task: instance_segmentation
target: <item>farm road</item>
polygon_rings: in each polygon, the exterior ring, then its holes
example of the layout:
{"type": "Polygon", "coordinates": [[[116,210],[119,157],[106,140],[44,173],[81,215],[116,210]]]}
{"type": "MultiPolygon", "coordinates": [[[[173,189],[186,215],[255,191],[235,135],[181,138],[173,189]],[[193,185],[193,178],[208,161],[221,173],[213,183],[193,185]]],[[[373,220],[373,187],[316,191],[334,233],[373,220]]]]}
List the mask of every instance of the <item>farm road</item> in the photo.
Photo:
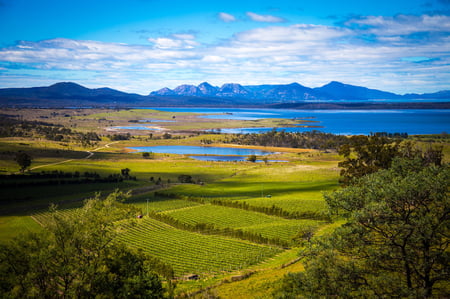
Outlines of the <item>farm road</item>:
{"type": "Polygon", "coordinates": [[[85,158],[75,159],[71,159],[58,162],[54,163],[47,164],[34,167],[30,168],[29,171],[31,171],[40,168],[50,166],[57,165],[70,162],[76,160],[86,159],[90,159],[95,153],[93,153],[101,149],[107,148],[111,145],[118,142],[119,141],[115,141],[107,144],[101,147],[95,149],[91,151],[87,151],[85,152],[89,154],[85,158]]]}

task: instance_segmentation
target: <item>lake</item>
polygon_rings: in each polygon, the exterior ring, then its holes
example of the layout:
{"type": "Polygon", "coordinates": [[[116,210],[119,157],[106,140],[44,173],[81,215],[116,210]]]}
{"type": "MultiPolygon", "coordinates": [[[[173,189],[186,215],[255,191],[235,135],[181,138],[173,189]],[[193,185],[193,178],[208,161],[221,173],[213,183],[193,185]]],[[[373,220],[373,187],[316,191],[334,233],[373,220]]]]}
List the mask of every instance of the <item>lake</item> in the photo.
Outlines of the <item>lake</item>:
{"type": "MultiPolygon", "coordinates": [[[[202,161],[212,161],[231,162],[242,162],[247,161],[247,157],[245,156],[212,156],[206,155],[208,156],[188,156],[191,158],[202,161]]],[[[287,162],[289,161],[281,160],[267,160],[267,162],[287,162]]],[[[255,162],[259,163],[264,162],[263,160],[257,159],[255,162]]]]}
{"type": "Polygon", "coordinates": [[[126,130],[149,130],[158,131],[162,129],[158,128],[150,127],[143,125],[141,126],[118,126],[107,128],[109,131],[114,130],[119,130],[117,129],[126,130]]]}
{"type": "MultiPolygon", "coordinates": [[[[266,118],[278,118],[311,120],[315,121],[312,125],[320,126],[320,128],[309,128],[297,127],[277,128],[277,130],[285,130],[289,132],[301,132],[315,130],[330,133],[352,135],[362,134],[367,135],[374,132],[407,133],[411,135],[416,134],[439,134],[443,132],[450,133],[450,109],[409,109],[401,110],[397,109],[393,110],[305,110],[283,109],[257,109],[223,108],[149,108],[163,111],[201,113],[210,114],[202,117],[217,119],[227,119],[252,120],[266,118]]],[[[260,133],[272,130],[272,128],[240,128],[236,129],[220,129],[224,133],[260,133]]]]}
{"type": "Polygon", "coordinates": [[[167,153],[187,155],[204,155],[227,156],[231,156],[266,155],[272,154],[274,152],[265,151],[254,149],[241,148],[227,147],[218,147],[196,146],[183,146],[176,145],[172,146],[154,146],[132,147],[128,148],[140,152],[167,153]]]}
{"type": "Polygon", "coordinates": [[[168,120],[152,119],[144,119],[142,120],[138,120],[139,123],[150,123],[154,122],[159,123],[172,123],[177,121],[173,120],[168,120]]]}

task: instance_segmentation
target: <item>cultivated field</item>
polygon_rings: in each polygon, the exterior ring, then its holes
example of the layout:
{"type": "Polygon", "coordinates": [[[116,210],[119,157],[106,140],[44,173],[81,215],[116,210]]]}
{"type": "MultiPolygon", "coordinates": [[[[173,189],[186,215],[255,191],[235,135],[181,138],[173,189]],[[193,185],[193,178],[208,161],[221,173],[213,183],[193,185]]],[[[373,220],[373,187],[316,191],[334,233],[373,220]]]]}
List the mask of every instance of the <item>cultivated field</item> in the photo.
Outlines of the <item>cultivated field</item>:
{"type": "MultiPolygon", "coordinates": [[[[218,134],[202,134],[196,129],[217,126],[216,120],[197,119],[196,115],[160,112],[149,110],[103,111],[73,110],[63,111],[39,110],[12,111],[32,120],[46,120],[86,132],[95,130],[102,138],[93,145],[84,146],[76,142],[53,141],[40,137],[14,137],[0,138],[0,175],[18,174],[19,168],[13,159],[13,152],[24,151],[32,156],[31,172],[49,175],[26,180],[19,178],[1,180],[0,242],[6,242],[21,232],[42,230],[49,218],[48,207],[52,202],[58,205],[62,213],[75,215],[83,200],[98,193],[107,194],[117,189],[132,192],[126,203],[140,208],[142,217],[125,224],[117,241],[152,254],[173,267],[178,278],[188,274],[197,274],[201,278],[196,281],[180,281],[176,290],[179,294],[214,285],[216,293],[226,298],[237,298],[232,288],[246,288],[241,294],[257,297],[268,293],[287,272],[301,270],[300,263],[290,263],[296,260],[298,250],[311,236],[323,233],[337,225],[330,220],[322,192],[330,192],[338,188],[339,171],[337,164],[341,158],[333,151],[278,148],[268,159],[287,161],[278,163],[226,162],[198,161],[183,155],[165,154],[154,154],[149,158],[127,149],[134,146],[171,145],[202,145],[231,146],[223,142],[226,136],[218,134]],[[176,124],[161,122],[165,129],[160,132],[132,132],[128,140],[110,140],[108,127],[127,124],[138,119],[177,120],[176,124]],[[106,181],[106,178],[120,175],[124,169],[129,169],[129,176],[120,181],[106,181]],[[252,273],[246,280],[228,284],[232,276],[252,273]],[[180,175],[189,175],[193,183],[179,183],[180,175]],[[172,132],[172,138],[161,138],[165,132],[172,132]],[[99,177],[97,181],[89,177],[93,172],[99,177]],[[72,176],[64,177],[69,172],[72,176]]],[[[286,124],[287,120],[271,120],[263,125],[286,124]]],[[[231,123],[231,127],[252,126],[242,121],[231,123]]]]}

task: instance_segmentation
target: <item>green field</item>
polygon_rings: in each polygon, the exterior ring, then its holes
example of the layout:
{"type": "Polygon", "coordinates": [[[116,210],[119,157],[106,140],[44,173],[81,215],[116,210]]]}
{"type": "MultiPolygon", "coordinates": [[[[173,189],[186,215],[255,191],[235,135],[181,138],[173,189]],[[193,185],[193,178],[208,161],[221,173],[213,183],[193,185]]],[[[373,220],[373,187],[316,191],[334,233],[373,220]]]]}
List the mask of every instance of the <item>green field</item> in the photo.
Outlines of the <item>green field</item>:
{"type": "Polygon", "coordinates": [[[132,246],[143,250],[150,253],[173,266],[175,272],[179,275],[189,273],[204,273],[210,275],[216,272],[244,269],[259,262],[263,261],[281,251],[282,250],[278,248],[254,244],[245,241],[219,236],[198,234],[177,229],[163,223],[150,218],[146,218],[135,226],[130,227],[126,233],[119,237],[120,240],[132,246]]]}
{"type": "MultiPolygon", "coordinates": [[[[237,272],[260,267],[287,249],[279,246],[255,243],[247,240],[220,234],[182,230],[171,225],[146,216],[148,212],[165,214],[182,223],[190,225],[207,224],[222,230],[239,230],[269,239],[278,239],[293,245],[293,240],[300,231],[308,230],[315,231],[324,225],[323,221],[309,218],[289,219],[254,211],[210,204],[213,200],[238,201],[257,207],[280,207],[290,212],[326,212],[321,192],[337,187],[337,175],[336,166],[338,159],[334,154],[316,154],[309,156],[292,152],[280,152],[277,157],[291,162],[283,163],[220,162],[197,161],[181,155],[155,154],[153,159],[143,159],[141,153],[130,153],[125,150],[129,146],[185,143],[191,145],[200,145],[201,135],[177,140],[165,140],[143,141],[138,139],[118,142],[97,151],[88,160],[86,151],[94,148],[82,150],[74,145],[65,149],[55,142],[36,142],[32,140],[3,139],[0,143],[0,149],[26,150],[34,154],[31,167],[41,166],[34,171],[95,172],[102,176],[120,173],[121,169],[128,168],[135,179],[117,183],[35,186],[18,189],[14,187],[5,187],[0,197],[3,203],[1,222],[2,240],[7,241],[20,232],[41,230],[49,218],[46,210],[50,203],[56,203],[67,213],[76,213],[84,198],[92,197],[98,191],[107,194],[115,189],[132,190],[134,194],[127,202],[140,208],[144,218],[127,227],[117,240],[136,248],[144,250],[172,266],[179,278],[188,273],[198,273],[202,279],[196,282],[179,282],[179,292],[189,292],[237,272]],[[194,180],[203,184],[178,184],[178,175],[191,175],[194,180]],[[161,178],[161,186],[154,183],[161,178]]],[[[16,172],[19,168],[9,159],[0,160],[0,167],[5,172],[16,172]]],[[[97,147],[102,147],[110,141],[104,140],[97,147]]]]}
{"type": "MultiPolygon", "coordinates": [[[[145,218],[129,222],[125,222],[120,226],[121,232],[118,237],[118,242],[123,242],[132,247],[145,251],[171,265],[174,269],[176,274],[180,276],[187,273],[200,273],[209,275],[220,272],[242,269],[260,262],[280,252],[281,248],[250,243],[245,241],[221,236],[207,235],[180,230],[169,225],[151,218],[145,217],[145,218]]],[[[37,222],[45,227],[51,217],[49,212],[42,212],[34,214],[32,217],[25,218],[30,220],[34,219],[35,223],[30,222],[25,224],[28,228],[33,228],[37,222]]],[[[77,209],[68,209],[60,211],[62,214],[77,217],[77,209]]]]}
{"type": "MultiPolygon", "coordinates": [[[[268,289],[292,269],[302,269],[300,264],[280,268],[296,258],[302,231],[322,234],[341,224],[330,223],[322,193],[338,189],[339,169],[337,165],[341,158],[334,151],[322,152],[315,150],[280,148],[269,158],[287,161],[282,163],[222,162],[198,161],[183,155],[156,154],[150,159],[144,159],[141,153],[130,152],[127,148],[134,146],[171,145],[202,145],[206,139],[216,146],[227,146],[223,141],[226,137],[220,134],[201,134],[192,130],[219,125],[215,120],[198,119],[196,115],[160,112],[149,110],[94,111],[74,110],[60,111],[51,121],[83,131],[95,130],[101,134],[101,140],[91,147],[83,147],[79,143],[50,141],[43,138],[28,138],[16,137],[0,138],[0,175],[19,173],[19,166],[13,160],[13,154],[21,149],[33,157],[31,167],[33,173],[48,172],[93,172],[102,177],[121,174],[121,170],[129,168],[131,177],[118,182],[70,184],[70,179],[51,179],[47,185],[44,179],[34,179],[23,185],[17,178],[18,186],[11,181],[2,182],[0,221],[0,242],[6,242],[18,234],[43,230],[49,218],[48,208],[51,203],[57,204],[63,213],[76,215],[85,198],[93,197],[98,191],[105,195],[117,189],[132,192],[126,203],[139,208],[143,217],[125,225],[117,241],[149,253],[172,266],[178,277],[191,273],[200,274],[200,281],[178,281],[177,292],[188,292],[218,284],[232,276],[247,272],[258,272],[251,278],[235,285],[247,288],[242,293],[254,298],[264,296],[264,291],[256,291],[257,286],[268,289]],[[163,139],[158,132],[151,138],[140,132],[128,140],[112,141],[108,139],[105,127],[129,124],[128,120],[145,119],[177,120],[163,125],[177,138],[163,139]],[[270,240],[280,239],[285,246],[231,234],[239,231],[270,240]],[[179,175],[190,175],[194,183],[178,183],[179,175]],[[194,227],[203,225],[206,229],[196,231],[194,227]]],[[[236,297],[232,284],[217,286],[218,293],[225,298],[236,297]]],[[[19,111],[33,121],[53,113],[46,110],[38,111],[19,111]]],[[[249,127],[252,125],[239,120],[228,125],[249,127]]],[[[269,126],[286,120],[270,120],[269,126]]],[[[444,153],[450,148],[446,145],[444,153]]]]}
{"type": "Polygon", "coordinates": [[[260,213],[233,208],[206,204],[183,209],[167,211],[165,214],[169,215],[177,220],[187,224],[194,225],[201,223],[211,224],[219,228],[232,228],[260,234],[264,237],[273,239],[277,238],[290,243],[295,236],[301,231],[307,229],[314,229],[320,226],[321,222],[316,220],[304,219],[286,219],[274,216],[271,216],[260,213]]]}

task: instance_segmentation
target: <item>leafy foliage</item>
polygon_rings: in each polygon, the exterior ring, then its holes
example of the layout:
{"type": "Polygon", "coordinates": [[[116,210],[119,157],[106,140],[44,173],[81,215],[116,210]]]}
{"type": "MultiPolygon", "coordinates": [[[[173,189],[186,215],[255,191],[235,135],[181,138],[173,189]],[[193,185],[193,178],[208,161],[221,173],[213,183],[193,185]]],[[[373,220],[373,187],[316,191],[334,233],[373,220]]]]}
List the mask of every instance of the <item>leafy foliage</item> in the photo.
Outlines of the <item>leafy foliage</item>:
{"type": "Polygon", "coordinates": [[[440,166],[442,158],[442,147],[434,148],[430,147],[424,151],[414,147],[412,143],[408,142],[400,143],[400,139],[392,139],[385,136],[374,135],[370,136],[352,136],[347,144],[342,145],[339,149],[339,154],[344,156],[344,160],[337,165],[342,168],[340,181],[345,185],[350,184],[353,179],[362,177],[362,176],[376,172],[379,170],[389,168],[394,158],[398,157],[402,157],[411,159],[416,158],[420,158],[425,165],[435,164],[440,166]]]}
{"type": "Polygon", "coordinates": [[[146,159],[152,159],[154,158],[154,154],[151,152],[143,152],[142,155],[143,158],[146,159]]]}
{"type": "Polygon", "coordinates": [[[81,132],[77,132],[59,125],[43,122],[20,120],[14,118],[10,115],[0,115],[0,137],[41,137],[49,140],[61,142],[73,141],[79,143],[83,146],[92,146],[102,139],[94,132],[89,132],[85,133],[81,132]]]}
{"type": "Polygon", "coordinates": [[[130,140],[131,136],[130,132],[125,134],[119,134],[107,135],[107,136],[111,141],[115,141],[130,140]]]}
{"type": "Polygon", "coordinates": [[[21,172],[24,172],[26,168],[27,168],[31,165],[32,159],[30,155],[22,151],[18,151],[20,152],[17,152],[14,160],[15,160],[20,167],[21,172]]]}
{"type": "Polygon", "coordinates": [[[160,262],[140,252],[131,250],[123,245],[114,241],[118,233],[118,225],[122,225],[119,220],[135,216],[136,212],[134,208],[120,203],[128,196],[120,192],[115,192],[103,200],[98,197],[86,201],[84,207],[75,215],[59,213],[53,208],[50,221],[46,222],[46,231],[39,234],[31,234],[17,238],[12,243],[0,246],[0,274],[2,278],[0,285],[0,291],[1,297],[21,298],[27,297],[40,298],[91,298],[96,296],[106,298],[164,298],[164,291],[159,276],[153,271],[160,262]]]}
{"type": "Polygon", "coordinates": [[[250,162],[256,162],[257,158],[256,155],[249,155],[246,160],[250,162]]]}
{"type": "Polygon", "coordinates": [[[278,131],[275,129],[269,132],[260,134],[238,134],[226,140],[225,142],[232,143],[251,145],[282,147],[324,149],[336,149],[340,146],[348,142],[348,138],[344,136],[327,133],[323,133],[315,130],[308,132],[294,132],[278,131]]]}
{"type": "Polygon", "coordinates": [[[447,296],[450,291],[448,283],[450,276],[448,269],[450,258],[449,250],[450,206],[448,187],[450,182],[450,166],[424,166],[420,159],[401,159],[397,158],[393,160],[391,168],[360,178],[351,186],[326,196],[327,203],[333,213],[342,215],[348,218],[348,222],[328,237],[317,239],[303,255],[306,259],[305,272],[290,275],[285,280],[284,290],[279,296],[290,298],[300,294],[312,298],[331,296],[347,298],[364,297],[418,297],[447,296]]]}
{"type": "Polygon", "coordinates": [[[194,183],[193,179],[191,175],[182,174],[178,176],[178,181],[181,183],[194,183]]]}

